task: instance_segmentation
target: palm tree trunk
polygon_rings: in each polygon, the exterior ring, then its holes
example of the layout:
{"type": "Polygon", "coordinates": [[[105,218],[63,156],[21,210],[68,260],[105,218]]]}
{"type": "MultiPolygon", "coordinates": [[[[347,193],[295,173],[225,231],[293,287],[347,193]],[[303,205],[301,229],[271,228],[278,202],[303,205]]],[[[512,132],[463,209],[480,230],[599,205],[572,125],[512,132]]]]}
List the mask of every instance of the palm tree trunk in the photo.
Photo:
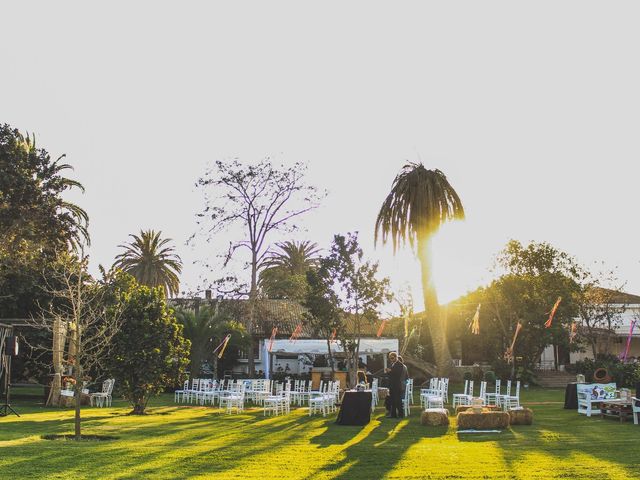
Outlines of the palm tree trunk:
{"type": "Polygon", "coordinates": [[[445,376],[449,374],[452,363],[451,356],[448,347],[446,336],[446,327],[441,314],[432,272],[432,245],[431,238],[418,238],[418,258],[421,264],[422,283],[425,312],[432,342],[435,360],[440,375],[445,376]]]}

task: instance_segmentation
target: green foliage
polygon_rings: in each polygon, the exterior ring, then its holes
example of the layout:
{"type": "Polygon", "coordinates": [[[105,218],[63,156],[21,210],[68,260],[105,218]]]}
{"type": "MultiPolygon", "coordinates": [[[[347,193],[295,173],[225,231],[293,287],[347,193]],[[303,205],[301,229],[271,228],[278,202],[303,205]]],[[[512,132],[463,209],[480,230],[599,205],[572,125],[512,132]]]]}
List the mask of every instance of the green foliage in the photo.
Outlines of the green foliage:
{"type": "Polygon", "coordinates": [[[182,263],[180,258],[175,252],[174,248],[167,245],[172,240],[167,238],[161,239],[161,231],[148,230],[141,231],[139,235],[130,235],[134,241],[120,246],[126,250],[117,256],[114,267],[132,275],[140,284],[152,287],[161,287],[167,297],[179,294],[179,275],[182,270],[182,263]]]}
{"type": "Polygon", "coordinates": [[[463,375],[463,379],[466,381],[468,381],[473,380],[474,376],[472,371],[465,371],[463,375]]]}
{"type": "Polygon", "coordinates": [[[217,368],[219,360],[213,351],[229,333],[231,336],[223,357],[223,369],[225,369],[224,364],[232,364],[237,357],[239,349],[246,346],[248,342],[245,327],[232,319],[212,308],[206,307],[200,309],[197,314],[192,310],[184,309],[176,309],[176,317],[183,327],[183,336],[191,342],[190,355],[190,370],[191,376],[196,378],[202,374],[202,366],[204,362],[217,368]]]}
{"type": "Polygon", "coordinates": [[[572,368],[572,372],[585,375],[586,382],[594,382],[593,376],[595,371],[600,368],[606,369],[609,375],[616,384],[620,387],[626,387],[633,388],[640,380],[640,363],[623,363],[617,356],[610,354],[598,354],[595,360],[590,358],[575,362],[572,368]]]}
{"type": "Polygon", "coordinates": [[[495,383],[496,379],[496,375],[494,371],[489,370],[484,373],[484,381],[488,382],[489,383],[495,383]]]}
{"type": "Polygon", "coordinates": [[[576,270],[572,259],[566,254],[545,243],[533,243],[524,248],[519,242],[511,241],[499,256],[499,264],[507,271],[485,288],[481,288],[468,294],[455,303],[450,311],[451,334],[460,338],[464,346],[463,351],[476,356],[472,360],[489,360],[498,373],[502,357],[512,341],[517,324],[523,324],[514,348],[516,362],[527,370],[531,370],[546,346],[551,344],[569,347],[569,328],[578,311],[574,299],[580,288],[574,276],[576,270]],[[478,304],[482,305],[480,313],[480,335],[471,335],[469,325],[478,304]],[[552,307],[560,295],[562,300],[550,328],[544,326],[552,307]]]}
{"type": "Polygon", "coordinates": [[[319,250],[316,244],[308,241],[287,241],[276,245],[277,249],[270,254],[263,263],[259,279],[259,285],[265,295],[270,298],[275,298],[297,300],[303,300],[307,292],[306,273],[316,267],[319,259],[319,250]]]}
{"type": "Polygon", "coordinates": [[[335,235],[329,255],[320,259],[320,265],[316,274],[311,272],[308,277],[310,292],[305,303],[310,310],[307,320],[328,338],[334,327],[348,354],[347,361],[352,383],[355,383],[355,379],[362,326],[366,323],[371,323],[379,319],[379,308],[386,302],[391,301],[392,297],[390,291],[388,278],[378,279],[378,264],[363,260],[363,252],[358,243],[357,234],[335,235]]]}
{"type": "Polygon", "coordinates": [[[78,245],[89,238],[87,229],[88,217],[85,211],[76,205],[65,201],[61,196],[68,190],[74,188],[84,189],[80,183],[63,176],[64,171],[71,169],[70,165],[61,162],[65,155],[53,160],[47,151],[36,146],[34,137],[24,136],[17,130],[5,124],[0,126],[0,316],[26,318],[39,313],[38,305],[46,305],[51,299],[45,291],[44,275],[54,267],[58,253],[78,245]]]}
{"type": "Polygon", "coordinates": [[[108,369],[116,382],[118,389],[133,406],[133,413],[142,414],[151,396],[158,394],[166,387],[178,384],[182,379],[188,362],[190,342],[183,337],[183,326],[178,323],[172,310],[168,308],[161,288],[150,288],[139,284],[130,276],[127,288],[120,291],[119,300],[122,304],[122,327],[113,339],[108,363],[108,369]]]}

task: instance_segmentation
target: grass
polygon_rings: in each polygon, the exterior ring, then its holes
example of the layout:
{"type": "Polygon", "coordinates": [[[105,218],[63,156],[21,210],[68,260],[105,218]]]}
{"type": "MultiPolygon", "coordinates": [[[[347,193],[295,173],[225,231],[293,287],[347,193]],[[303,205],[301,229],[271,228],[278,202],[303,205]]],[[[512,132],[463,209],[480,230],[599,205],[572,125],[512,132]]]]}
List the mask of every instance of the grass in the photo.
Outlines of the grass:
{"type": "Polygon", "coordinates": [[[0,418],[0,478],[12,479],[73,478],[128,479],[161,478],[270,479],[376,479],[380,478],[415,479],[465,478],[508,479],[566,478],[575,479],[617,479],[640,478],[639,451],[640,427],[611,420],[584,417],[562,408],[563,391],[534,389],[523,393],[523,402],[535,410],[534,426],[517,426],[499,434],[457,435],[454,418],[450,428],[421,427],[417,408],[409,418],[400,420],[385,419],[381,409],[376,411],[370,424],[363,428],[335,425],[335,417],[309,417],[305,409],[298,409],[288,416],[263,417],[261,409],[250,409],[239,415],[227,415],[209,407],[175,406],[169,394],[156,399],[147,416],[128,416],[129,407],[124,402],[114,402],[114,408],[83,408],[84,434],[118,436],[115,440],[98,442],[50,441],[42,439],[42,435],[70,434],[73,430],[73,411],[44,408],[33,401],[16,398],[13,403],[22,416],[0,418]]]}

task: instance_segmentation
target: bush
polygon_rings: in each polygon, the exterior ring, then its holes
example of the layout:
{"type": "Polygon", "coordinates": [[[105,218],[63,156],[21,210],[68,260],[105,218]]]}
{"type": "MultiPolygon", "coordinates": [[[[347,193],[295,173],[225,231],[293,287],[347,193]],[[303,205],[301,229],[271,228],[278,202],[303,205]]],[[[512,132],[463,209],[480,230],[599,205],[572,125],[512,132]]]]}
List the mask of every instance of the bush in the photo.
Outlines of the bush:
{"type": "Polygon", "coordinates": [[[489,383],[495,383],[496,379],[496,377],[495,372],[489,370],[484,373],[484,381],[488,382],[489,383]]]}
{"type": "Polygon", "coordinates": [[[599,368],[605,368],[612,379],[619,387],[635,387],[635,383],[640,382],[640,364],[622,363],[619,358],[614,355],[607,355],[598,355],[595,360],[589,358],[575,363],[574,368],[576,373],[585,375],[586,382],[593,382],[593,373],[599,368]]]}
{"type": "Polygon", "coordinates": [[[463,378],[466,382],[467,381],[473,380],[473,372],[471,371],[466,371],[465,373],[464,371],[463,378]]]}

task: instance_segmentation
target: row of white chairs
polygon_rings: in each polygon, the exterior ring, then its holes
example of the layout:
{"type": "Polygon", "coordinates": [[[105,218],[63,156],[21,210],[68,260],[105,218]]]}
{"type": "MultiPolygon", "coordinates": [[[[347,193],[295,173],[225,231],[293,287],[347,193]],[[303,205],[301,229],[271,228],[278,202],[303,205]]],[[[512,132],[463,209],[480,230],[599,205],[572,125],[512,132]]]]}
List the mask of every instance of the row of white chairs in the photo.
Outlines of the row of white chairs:
{"type": "Polygon", "coordinates": [[[308,400],[309,412],[310,416],[316,413],[321,413],[324,417],[329,413],[337,410],[337,404],[339,400],[340,386],[339,381],[331,381],[325,382],[321,381],[317,391],[310,391],[308,400]]]}
{"type": "MultiPolygon", "coordinates": [[[[501,389],[502,385],[500,379],[496,379],[495,392],[487,392],[487,381],[480,382],[479,394],[477,398],[481,398],[484,405],[496,405],[504,410],[508,410],[520,408],[520,381],[516,381],[515,394],[512,394],[512,384],[511,379],[507,381],[504,394],[501,389]]],[[[459,405],[471,405],[474,394],[474,380],[465,380],[464,389],[463,393],[453,394],[453,408],[459,405]]]]}
{"type": "Polygon", "coordinates": [[[448,398],[449,378],[432,378],[430,380],[429,387],[421,390],[420,394],[421,406],[423,410],[427,408],[444,408],[444,404],[448,403],[448,398]]]}

